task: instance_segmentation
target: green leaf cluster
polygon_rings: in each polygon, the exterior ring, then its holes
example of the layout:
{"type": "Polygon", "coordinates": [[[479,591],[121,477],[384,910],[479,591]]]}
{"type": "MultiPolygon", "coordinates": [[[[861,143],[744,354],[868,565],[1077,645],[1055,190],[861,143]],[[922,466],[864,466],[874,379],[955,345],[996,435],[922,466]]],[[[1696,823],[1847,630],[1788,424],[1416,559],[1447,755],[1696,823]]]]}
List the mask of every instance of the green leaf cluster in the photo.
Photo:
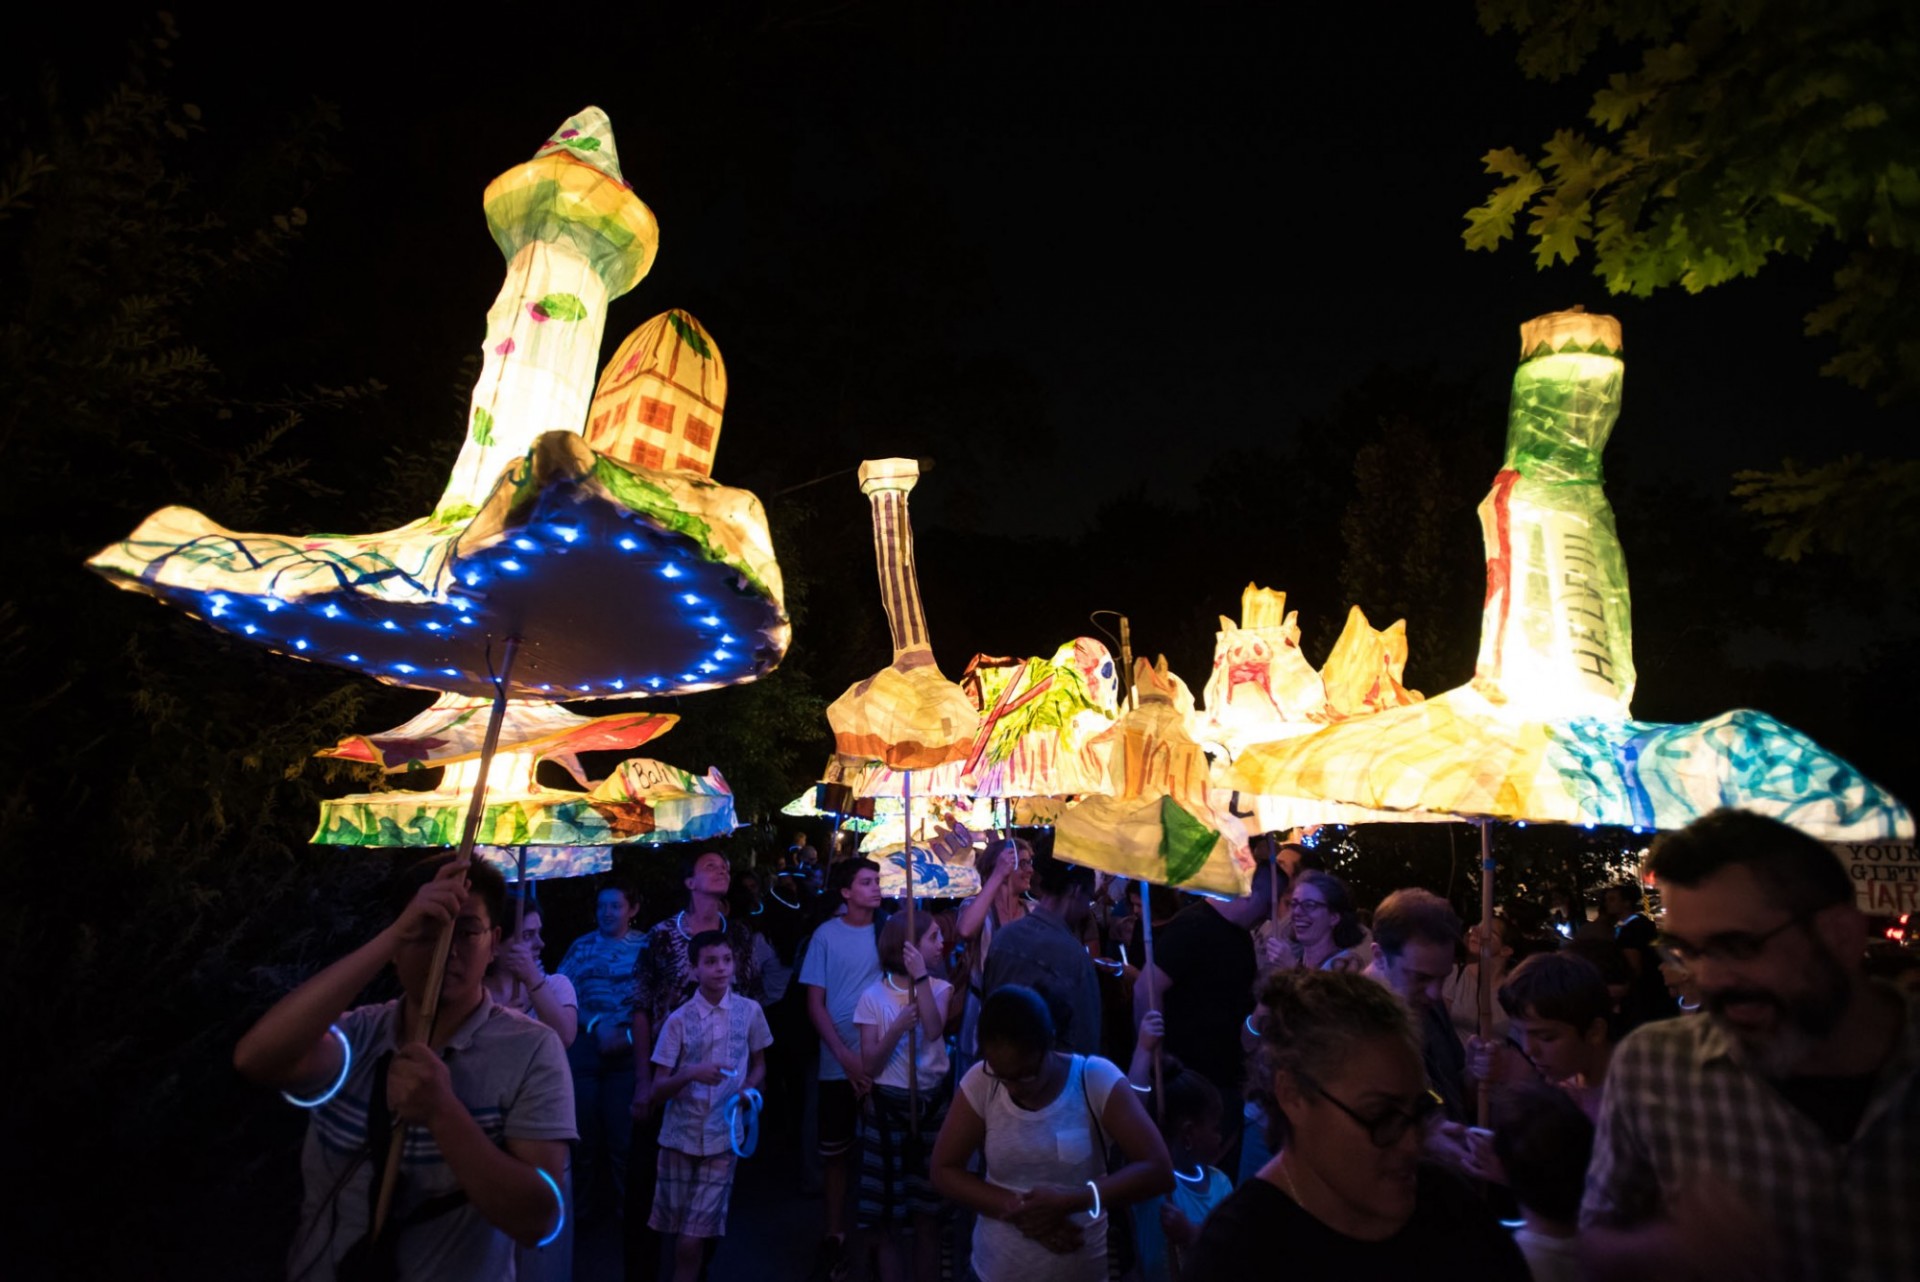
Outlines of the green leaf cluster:
{"type": "Polygon", "coordinates": [[[1920,460],[1876,461],[1854,454],[1812,468],[1787,459],[1779,471],[1743,471],[1735,474],[1734,492],[1769,532],[1768,554],[1794,562],[1814,551],[1848,559],[1867,575],[1901,586],[1910,598],[1915,586],[1908,572],[1915,549],[1920,549],[1920,460]]]}
{"type": "Polygon", "coordinates": [[[1534,0],[1478,0],[1479,20],[1490,34],[1510,29],[1519,35],[1519,64],[1529,76],[1551,79],[1596,70],[1605,75],[1582,127],[1557,129],[1535,157],[1504,147],[1482,157],[1486,172],[1502,181],[1467,216],[1466,246],[1489,251],[1524,230],[1540,268],[1588,255],[1609,291],[1643,297],[1673,285],[1694,293],[1756,272],[1777,256],[1807,257],[1823,245],[1843,245],[1852,256],[1834,278],[1834,298],[1808,317],[1808,333],[1833,335],[1839,348],[1824,370],[1892,401],[1920,394],[1920,292],[1914,289],[1920,222],[1920,7],[1897,0],[1599,0],[1580,6],[1546,5],[1534,0]]]}

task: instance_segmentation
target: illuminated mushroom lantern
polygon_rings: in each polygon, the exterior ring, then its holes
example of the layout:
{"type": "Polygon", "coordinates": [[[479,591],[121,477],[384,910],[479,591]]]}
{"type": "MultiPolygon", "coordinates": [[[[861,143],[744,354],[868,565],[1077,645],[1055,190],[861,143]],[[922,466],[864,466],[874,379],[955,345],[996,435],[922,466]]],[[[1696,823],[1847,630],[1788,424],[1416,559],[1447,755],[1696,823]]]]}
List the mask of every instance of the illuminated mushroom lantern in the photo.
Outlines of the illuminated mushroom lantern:
{"type": "MultiPolygon", "coordinates": [[[[645,467],[607,435],[584,438],[607,303],[633,286],[651,266],[658,232],[652,215],[622,180],[607,118],[592,107],[573,118],[535,156],[490,183],[484,200],[489,227],[508,262],[506,281],[491,310],[466,438],[446,491],[431,514],[396,530],[362,536],[244,534],[226,530],[193,510],[169,506],[88,563],[117,586],[154,595],[220,629],[293,656],[354,669],[393,684],[491,698],[503,639],[521,640],[512,671],[498,674],[513,697],[547,700],[683,693],[751,680],[776,666],[790,642],[779,573],[759,500],[699,473],[645,467]]],[[[683,315],[661,323],[708,343],[683,315]]]]}
{"type": "MultiPolygon", "coordinates": [[[[622,178],[609,121],[589,107],[541,145],[534,158],[493,180],[483,196],[488,227],[507,261],[506,280],[491,308],[463,446],[445,491],[431,514],[398,529],[361,536],[233,533],[187,507],[165,507],[88,563],[116,586],[152,595],[220,629],[295,657],[347,667],[386,682],[493,701],[472,784],[459,852],[471,853],[484,812],[488,773],[513,699],[541,702],[689,692],[755,679],[778,664],[790,641],[779,570],[758,499],[711,482],[702,466],[677,471],[635,462],[611,410],[659,388],[640,366],[616,368],[606,419],[584,438],[607,306],[650,270],[658,239],[655,219],[622,178]]],[[[659,320],[693,360],[718,359],[691,319],[675,312],[659,320]]],[[[430,1028],[452,929],[443,925],[418,1035],[430,1028]]],[[[374,1222],[383,1225],[399,1163],[395,1149],[374,1222]]]]}
{"type": "MultiPolygon", "coordinates": [[[[702,840],[723,835],[737,827],[730,790],[716,769],[702,777],[647,758],[623,761],[606,781],[589,780],[579,762],[580,752],[633,749],[667,731],[679,718],[647,712],[586,719],[552,704],[510,699],[477,834],[481,854],[514,877],[524,868],[528,878],[586,875],[611,868],[611,846],[702,840]],[[542,786],[535,777],[541,759],[560,763],[585,791],[542,786]]],[[[718,345],[693,317],[678,311],[656,316],[627,337],[608,364],[587,413],[587,442],[594,451],[636,468],[703,475],[710,473],[724,412],[728,381],[718,345]]],[[[445,766],[439,784],[427,791],[390,790],[325,801],[316,843],[364,846],[453,846],[476,782],[482,702],[459,694],[445,694],[410,722],[378,737],[356,736],[319,755],[378,764],[391,774],[445,766]]],[[[614,693],[635,693],[625,681],[616,678],[614,693]]]]}

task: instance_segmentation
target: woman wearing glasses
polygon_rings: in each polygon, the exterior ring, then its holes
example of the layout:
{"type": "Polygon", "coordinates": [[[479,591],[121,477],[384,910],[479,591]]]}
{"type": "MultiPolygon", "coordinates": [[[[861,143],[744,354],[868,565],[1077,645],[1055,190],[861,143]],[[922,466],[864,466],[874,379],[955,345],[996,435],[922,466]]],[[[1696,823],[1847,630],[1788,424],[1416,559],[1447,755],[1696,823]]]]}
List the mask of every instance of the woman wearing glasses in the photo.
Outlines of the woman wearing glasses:
{"type": "Polygon", "coordinates": [[[1366,937],[1358,922],[1351,894],[1342,879],[1323,871],[1306,871],[1293,883],[1288,904],[1296,966],[1303,969],[1360,973],[1367,963],[1358,947],[1366,937]]]}
{"type": "Polygon", "coordinates": [[[1438,1113],[1439,1101],[1428,1091],[1419,1046],[1404,1005],[1389,990],[1358,975],[1315,971],[1279,971],[1264,978],[1254,1019],[1260,1038],[1248,1075],[1264,1107],[1276,1155],[1210,1215],[1182,1274],[1196,1279],[1247,1276],[1272,1267],[1278,1245],[1289,1276],[1346,1278],[1416,1276],[1442,1266],[1449,1276],[1472,1276],[1487,1282],[1524,1282],[1529,1275],[1518,1249],[1462,1180],[1420,1160],[1423,1123],[1438,1113]]]}

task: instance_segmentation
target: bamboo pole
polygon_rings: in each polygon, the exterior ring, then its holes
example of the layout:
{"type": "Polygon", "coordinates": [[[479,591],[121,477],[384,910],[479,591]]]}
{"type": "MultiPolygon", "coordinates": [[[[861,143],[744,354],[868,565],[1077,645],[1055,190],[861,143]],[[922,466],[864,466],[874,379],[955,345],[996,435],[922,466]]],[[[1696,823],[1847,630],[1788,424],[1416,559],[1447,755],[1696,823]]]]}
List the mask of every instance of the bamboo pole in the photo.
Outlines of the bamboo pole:
{"type": "MultiPolygon", "coordinates": [[[[471,861],[484,811],[489,771],[495,755],[506,710],[508,682],[520,642],[518,637],[506,638],[500,671],[493,679],[495,693],[461,839],[454,861],[464,866],[471,861]]],[[[442,924],[436,943],[413,1039],[429,1045],[456,923],[450,919],[442,924]]],[[[388,1218],[400,1168],[406,1126],[396,1124],[391,1135],[388,1154],[370,1238],[377,1240],[388,1218]]]]}
{"type": "MultiPolygon", "coordinates": [[[[1494,888],[1496,865],[1492,852],[1490,833],[1490,820],[1483,818],[1478,821],[1481,851],[1481,912],[1477,1001],[1479,1035],[1483,1042],[1490,1042],[1493,1036],[1492,995],[1494,888]]],[[[1477,1114],[1479,1127],[1489,1127],[1491,1116],[1491,1085],[1483,1079],[1478,1083],[1477,1114]]]]}
{"type": "MultiPolygon", "coordinates": [[[[919,940],[916,928],[915,861],[913,834],[912,771],[902,771],[905,848],[907,945],[917,948],[919,940]]],[[[917,1044],[919,1019],[917,985],[909,983],[908,1004],[915,1014],[908,1030],[909,1132],[916,1142],[920,1139],[917,1061],[917,1044]]]]}

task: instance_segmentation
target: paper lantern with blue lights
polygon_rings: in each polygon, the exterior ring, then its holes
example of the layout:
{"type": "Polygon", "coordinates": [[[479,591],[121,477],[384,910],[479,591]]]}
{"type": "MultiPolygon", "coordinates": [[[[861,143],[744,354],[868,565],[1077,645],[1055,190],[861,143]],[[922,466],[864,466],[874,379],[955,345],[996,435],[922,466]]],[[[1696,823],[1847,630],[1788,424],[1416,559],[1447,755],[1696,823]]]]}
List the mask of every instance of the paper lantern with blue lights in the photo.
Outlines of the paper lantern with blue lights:
{"type": "Polygon", "coordinates": [[[1473,818],[1675,829],[1718,807],[1734,807],[1764,814],[1830,842],[1904,838],[1915,832],[1909,809],[1838,756],[1763,712],[1741,709],[1695,723],[1661,725],[1629,718],[1634,679],[1631,612],[1625,561],[1603,486],[1601,455],[1618,417],[1623,373],[1620,324],[1612,318],[1570,311],[1540,317],[1522,326],[1521,360],[1515,375],[1505,460],[1480,508],[1488,574],[1479,654],[1472,682],[1438,695],[1246,749],[1226,773],[1227,785],[1244,793],[1321,800],[1386,811],[1425,811],[1473,818]]]}
{"type": "Polygon", "coordinates": [[[674,311],[641,329],[608,373],[607,404],[635,411],[616,424],[610,411],[590,442],[585,437],[606,307],[650,270],[658,235],[653,216],[622,179],[608,119],[591,107],[572,118],[528,161],[495,179],[484,196],[488,225],[507,260],[506,281],[491,308],[461,456],[433,513],[397,530],[361,536],[236,534],[188,508],[166,507],[88,563],[117,586],[152,595],[230,633],[293,656],[361,671],[391,684],[490,698],[501,639],[517,636],[521,648],[507,680],[512,697],[552,700],[683,693],[751,680],[776,666],[790,642],[780,575],[761,506],[751,493],[714,484],[702,466],[676,471],[677,449],[654,468],[635,462],[640,435],[676,431],[700,436],[708,466],[725,385],[717,346],[690,316],[674,311]],[[663,412],[683,392],[710,402],[703,416],[663,412]]]}

